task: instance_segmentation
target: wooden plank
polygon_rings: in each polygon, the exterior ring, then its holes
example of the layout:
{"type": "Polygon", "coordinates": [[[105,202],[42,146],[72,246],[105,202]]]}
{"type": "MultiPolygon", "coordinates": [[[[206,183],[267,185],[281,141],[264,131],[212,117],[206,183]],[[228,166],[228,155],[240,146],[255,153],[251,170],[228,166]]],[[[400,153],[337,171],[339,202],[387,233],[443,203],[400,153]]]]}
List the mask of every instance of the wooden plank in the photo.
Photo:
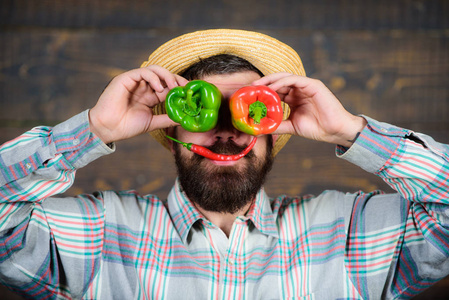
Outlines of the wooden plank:
{"type": "MultiPolygon", "coordinates": [[[[446,33],[376,32],[343,32],[338,34],[296,31],[264,31],[291,45],[300,53],[309,76],[323,80],[341,100],[348,110],[356,114],[363,113],[378,119],[413,128],[419,131],[434,130],[445,130],[449,128],[449,37],[446,33]]],[[[103,88],[114,75],[140,65],[158,45],[183,32],[146,32],[140,31],[131,33],[119,31],[106,32],[88,31],[13,31],[0,32],[0,123],[35,121],[51,122],[60,121],[94,105],[103,88]]]]}
{"type": "Polygon", "coordinates": [[[0,9],[0,26],[20,26],[66,28],[144,28],[215,28],[219,27],[276,29],[285,28],[320,29],[324,30],[347,29],[353,30],[368,29],[374,30],[385,29],[443,29],[449,26],[448,12],[449,4],[446,0],[400,0],[396,1],[382,0],[359,1],[355,0],[305,0],[301,1],[291,0],[246,0],[211,1],[205,0],[187,1],[167,0],[163,1],[151,0],[116,1],[98,0],[100,1],[80,0],[50,1],[34,0],[3,0],[0,9]]]}
{"type": "Polygon", "coordinates": [[[128,69],[139,67],[142,61],[146,60],[151,49],[167,40],[167,36],[161,35],[157,37],[150,33],[140,33],[136,34],[122,33],[103,34],[92,31],[72,32],[62,30],[60,31],[31,31],[21,32],[9,31],[0,33],[1,54],[0,59],[0,104],[2,108],[0,112],[0,119],[29,120],[42,120],[47,121],[62,120],[85,109],[93,106],[104,88],[112,77],[128,69]]]}
{"type": "Polygon", "coordinates": [[[2,295],[2,299],[5,300],[20,300],[25,299],[14,293],[4,286],[0,284],[0,295],[2,295]]]}
{"type": "Polygon", "coordinates": [[[448,294],[449,290],[449,276],[445,278],[438,282],[433,286],[419,295],[413,298],[413,300],[430,300],[447,299],[448,294]]]}

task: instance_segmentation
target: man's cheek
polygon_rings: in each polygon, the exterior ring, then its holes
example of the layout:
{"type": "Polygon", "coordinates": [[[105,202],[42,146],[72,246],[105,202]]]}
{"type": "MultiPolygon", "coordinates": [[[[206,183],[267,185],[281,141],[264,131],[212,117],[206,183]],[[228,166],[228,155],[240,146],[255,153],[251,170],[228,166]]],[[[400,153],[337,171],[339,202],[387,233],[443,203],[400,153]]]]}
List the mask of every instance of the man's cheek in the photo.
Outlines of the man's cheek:
{"type": "Polygon", "coordinates": [[[183,160],[185,162],[191,161],[195,153],[193,153],[181,145],[179,144],[175,144],[174,147],[174,151],[176,156],[183,160]]]}

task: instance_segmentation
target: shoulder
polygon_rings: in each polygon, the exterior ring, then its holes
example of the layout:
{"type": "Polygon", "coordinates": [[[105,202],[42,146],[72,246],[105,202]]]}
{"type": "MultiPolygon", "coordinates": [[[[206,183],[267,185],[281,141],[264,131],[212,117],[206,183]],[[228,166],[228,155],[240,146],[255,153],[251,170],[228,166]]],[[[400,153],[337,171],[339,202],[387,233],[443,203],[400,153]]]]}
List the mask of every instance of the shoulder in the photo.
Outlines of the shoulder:
{"type": "Polygon", "coordinates": [[[134,190],[127,190],[125,191],[106,191],[102,192],[105,208],[109,210],[112,209],[116,210],[118,209],[125,212],[133,213],[143,212],[149,209],[154,210],[165,210],[167,204],[167,200],[162,200],[156,195],[152,194],[142,195],[134,190]]]}
{"type": "MultiPolygon", "coordinates": [[[[291,224],[302,223],[307,228],[311,228],[315,226],[323,226],[327,224],[330,226],[343,226],[347,229],[350,221],[353,217],[365,213],[366,207],[375,207],[378,215],[380,211],[385,211],[385,207],[388,207],[388,201],[392,201],[392,198],[398,198],[397,194],[385,194],[380,191],[375,191],[367,193],[360,191],[353,193],[346,193],[334,190],[327,190],[317,196],[313,195],[308,195],[299,197],[281,196],[271,199],[271,203],[273,212],[276,216],[279,225],[291,226],[291,224]]],[[[398,206],[398,201],[393,201],[398,206]]],[[[390,203],[389,207],[395,206],[390,203]]]]}
{"type": "Polygon", "coordinates": [[[111,241],[121,236],[134,237],[133,240],[140,241],[141,236],[152,236],[161,242],[166,241],[167,237],[176,237],[177,235],[171,217],[167,208],[167,200],[162,200],[157,196],[153,194],[143,195],[134,190],[115,192],[111,191],[103,192],[104,201],[106,234],[111,241]]]}
{"type": "Polygon", "coordinates": [[[45,209],[64,212],[77,212],[87,214],[105,214],[108,218],[116,214],[136,216],[136,217],[147,210],[161,210],[161,211],[165,210],[166,204],[166,200],[162,200],[157,196],[152,194],[146,195],[140,195],[136,190],[130,190],[126,191],[100,191],[89,194],[82,194],[70,197],[51,197],[44,200],[43,203],[45,209]]]}
{"type": "Polygon", "coordinates": [[[325,214],[328,212],[335,212],[335,209],[344,205],[346,198],[346,194],[342,192],[332,190],[328,190],[317,196],[313,195],[291,196],[282,195],[271,199],[271,203],[274,213],[281,217],[287,213],[302,212],[310,215],[318,213],[321,214],[325,214]]]}

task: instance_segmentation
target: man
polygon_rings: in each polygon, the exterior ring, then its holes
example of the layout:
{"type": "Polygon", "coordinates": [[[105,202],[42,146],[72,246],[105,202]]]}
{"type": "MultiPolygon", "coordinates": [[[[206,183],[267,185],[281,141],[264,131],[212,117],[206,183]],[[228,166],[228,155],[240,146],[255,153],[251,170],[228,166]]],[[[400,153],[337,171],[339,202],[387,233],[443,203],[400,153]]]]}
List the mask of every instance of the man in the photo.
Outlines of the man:
{"type": "Polygon", "coordinates": [[[433,141],[430,137],[370,119],[350,114],[321,82],[305,77],[300,59],[291,48],[272,38],[253,32],[234,30],[208,30],[185,35],[168,42],[155,51],[142,68],[126,72],[113,79],[94,107],[52,128],[38,127],[0,148],[1,174],[1,281],[14,290],[32,298],[141,299],[265,299],[410,298],[449,273],[448,147],[433,141]],[[236,154],[254,138],[232,127],[228,107],[222,104],[217,126],[210,131],[199,133],[189,132],[178,126],[163,113],[163,102],[169,89],[187,84],[191,79],[202,79],[216,85],[221,92],[225,104],[237,89],[250,85],[266,85],[278,93],[284,103],[284,121],[272,135],[259,136],[252,151],[239,161],[221,162],[203,158],[167,140],[165,134],[206,147],[218,153],[236,154]],[[377,192],[350,194],[329,190],[316,197],[295,198],[284,196],[269,198],[263,190],[263,182],[275,156],[291,135],[337,144],[337,155],[385,179],[399,193],[388,195],[377,192]],[[113,152],[116,142],[148,131],[175,155],[179,176],[167,200],[160,200],[153,195],[139,195],[131,191],[107,191],[70,198],[54,197],[72,185],[75,171],[101,156],[113,152]]]}

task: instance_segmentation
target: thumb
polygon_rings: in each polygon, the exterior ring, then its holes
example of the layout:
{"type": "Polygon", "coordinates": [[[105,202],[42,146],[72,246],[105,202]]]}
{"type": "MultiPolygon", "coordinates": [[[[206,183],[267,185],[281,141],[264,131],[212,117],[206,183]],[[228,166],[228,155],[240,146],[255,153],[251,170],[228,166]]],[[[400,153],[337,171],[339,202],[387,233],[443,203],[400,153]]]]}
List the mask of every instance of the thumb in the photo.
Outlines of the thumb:
{"type": "Polygon", "coordinates": [[[272,134],[292,134],[292,135],[296,134],[292,124],[291,120],[287,119],[287,120],[282,121],[279,126],[272,134]]]}
{"type": "Polygon", "coordinates": [[[180,124],[173,121],[169,118],[167,114],[163,114],[161,115],[157,115],[153,116],[150,126],[149,131],[148,129],[149,132],[152,131],[160,129],[164,129],[166,128],[175,126],[180,124]]]}

